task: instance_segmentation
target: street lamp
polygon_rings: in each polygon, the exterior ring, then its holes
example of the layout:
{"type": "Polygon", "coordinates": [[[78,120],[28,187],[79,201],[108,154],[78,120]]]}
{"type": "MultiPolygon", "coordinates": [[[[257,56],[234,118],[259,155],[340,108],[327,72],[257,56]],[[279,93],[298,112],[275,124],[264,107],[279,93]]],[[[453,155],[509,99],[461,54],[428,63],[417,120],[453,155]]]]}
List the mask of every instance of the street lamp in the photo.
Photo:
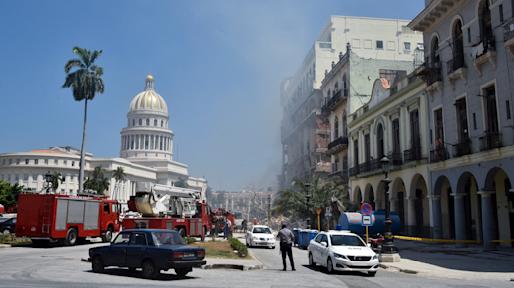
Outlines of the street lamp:
{"type": "Polygon", "coordinates": [[[392,222],[390,218],[389,186],[392,181],[388,178],[388,174],[390,171],[390,162],[389,157],[385,156],[380,160],[382,167],[385,176],[383,180],[381,180],[384,185],[385,199],[385,228],[384,243],[382,246],[381,254],[398,254],[398,249],[394,245],[393,241],[393,237],[391,229],[392,222]]]}

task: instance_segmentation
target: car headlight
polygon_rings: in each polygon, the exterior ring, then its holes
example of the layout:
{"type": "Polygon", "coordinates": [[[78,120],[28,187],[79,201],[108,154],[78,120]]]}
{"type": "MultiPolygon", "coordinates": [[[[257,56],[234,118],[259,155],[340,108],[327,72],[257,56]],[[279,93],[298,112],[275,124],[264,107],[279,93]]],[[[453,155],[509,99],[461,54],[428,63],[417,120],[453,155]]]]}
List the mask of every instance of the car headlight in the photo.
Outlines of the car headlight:
{"type": "Polygon", "coordinates": [[[375,254],[372,258],[372,260],[378,260],[378,255],[375,254]]]}
{"type": "Polygon", "coordinates": [[[335,253],[333,253],[334,257],[337,258],[341,258],[347,260],[349,260],[346,256],[341,254],[335,253]]]}
{"type": "Polygon", "coordinates": [[[258,240],[258,237],[253,236],[255,237],[251,238],[254,240],[258,240]]]}

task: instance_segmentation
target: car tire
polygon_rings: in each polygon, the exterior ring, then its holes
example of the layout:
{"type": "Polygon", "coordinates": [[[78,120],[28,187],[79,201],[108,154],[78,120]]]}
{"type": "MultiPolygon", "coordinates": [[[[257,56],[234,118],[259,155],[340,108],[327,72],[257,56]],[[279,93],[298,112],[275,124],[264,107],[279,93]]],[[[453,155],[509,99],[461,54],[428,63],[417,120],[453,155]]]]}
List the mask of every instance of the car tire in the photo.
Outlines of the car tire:
{"type": "Polygon", "coordinates": [[[129,267],[128,270],[130,272],[135,272],[137,268],[133,267],[129,267]]]}
{"type": "Polygon", "coordinates": [[[101,257],[102,256],[94,256],[91,262],[92,266],[92,268],[93,272],[98,273],[103,273],[105,268],[104,263],[101,257]]]}
{"type": "Polygon", "coordinates": [[[275,246],[271,246],[271,249],[275,249],[275,246]]]}
{"type": "Polygon", "coordinates": [[[6,229],[2,231],[2,234],[6,235],[11,233],[9,229],[6,229]]]}
{"type": "Polygon", "coordinates": [[[152,279],[156,278],[159,273],[159,271],[156,267],[154,263],[150,260],[145,260],[142,265],[142,273],[143,277],[148,279],[152,279]]]}
{"type": "Polygon", "coordinates": [[[177,275],[177,276],[181,277],[185,277],[188,273],[192,271],[192,269],[190,268],[177,268],[176,267],[175,272],[177,275]]]}
{"type": "Polygon", "coordinates": [[[113,229],[110,227],[108,227],[107,231],[105,233],[102,237],[102,241],[105,242],[110,242],[112,240],[113,236],[113,229]]]}
{"type": "Polygon", "coordinates": [[[310,251],[308,256],[309,258],[309,266],[312,267],[316,267],[316,264],[313,258],[313,256],[311,252],[310,251]]]}
{"type": "Polygon", "coordinates": [[[370,271],[369,273],[368,271],[368,276],[373,277],[376,275],[376,271],[370,271]]]}
{"type": "Polygon", "coordinates": [[[78,233],[76,229],[74,228],[70,228],[67,232],[66,239],[65,237],[65,242],[64,242],[66,246],[73,246],[77,243],[78,237],[78,233]]]}
{"type": "Polygon", "coordinates": [[[332,260],[329,258],[328,257],[326,270],[328,274],[332,274],[334,272],[332,260]]]}

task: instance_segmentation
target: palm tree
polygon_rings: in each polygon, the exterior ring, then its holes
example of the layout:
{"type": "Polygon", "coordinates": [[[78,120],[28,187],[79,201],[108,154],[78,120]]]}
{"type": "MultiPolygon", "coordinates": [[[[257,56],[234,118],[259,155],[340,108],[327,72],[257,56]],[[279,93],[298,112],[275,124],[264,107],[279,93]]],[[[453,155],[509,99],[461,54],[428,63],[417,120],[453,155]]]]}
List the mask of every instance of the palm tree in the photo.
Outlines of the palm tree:
{"type": "Polygon", "coordinates": [[[115,180],[115,186],[112,199],[116,199],[117,195],[115,195],[119,192],[121,181],[122,183],[125,179],[126,173],[125,175],[123,167],[117,167],[117,169],[113,171],[113,177],[115,180]]]}
{"type": "Polygon", "coordinates": [[[49,188],[53,190],[56,193],[59,186],[62,181],[63,183],[64,178],[62,176],[59,172],[53,172],[50,177],[49,188]]]}
{"type": "Polygon", "coordinates": [[[104,83],[102,79],[103,72],[103,68],[98,66],[93,62],[102,54],[102,50],[95,50],[91,51],[80,47],[74,47],[72,52],[79,57],[69,60],[66,64],[64,68],[66,74],[67,74],[63,88],[71,88],[73,92],[74,101],[80,101],[84,100],[84,113],[81,148],[79,178],[79,193],[83,193],[84,179],[85,153],[84,149],[86,133],[87,111],[87,105],[89,100],[93,100],[96,94],[104,92],[104,83]]]}
{"type": "Polygon", "coordinates": [[[103,194],[106,190],[108,190],[110,185],[109,178],[108,178],[104,176],[105,170],[100,167],[95,167],[90,177],[86,180],[84,184],[84,188],[94,190],[99,194],[103,194]]]}

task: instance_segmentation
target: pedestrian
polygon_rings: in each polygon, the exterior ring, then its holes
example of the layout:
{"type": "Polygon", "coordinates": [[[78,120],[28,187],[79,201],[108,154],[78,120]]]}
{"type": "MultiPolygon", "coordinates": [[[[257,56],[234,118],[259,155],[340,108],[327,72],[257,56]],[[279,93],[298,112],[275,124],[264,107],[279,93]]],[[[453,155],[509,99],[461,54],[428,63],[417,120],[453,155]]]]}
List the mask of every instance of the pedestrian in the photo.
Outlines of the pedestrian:
{"type": "Polygon", "coordinates": [[[225,219],[223,223],[224,224],[223,231],[224,235],[223,237],[224,239],[228,238],[229,230],[228,223],[225,219]]]}
{"type": "Polygon", "coordinates": [[[242,222],[242,230],[245,234],[247,231],[247,222],[245,218],[242,222]]]}
{"type": "Polygon", "coordinates": [[[294,235],[292,231],[288,229],[286,224],[282,224],[281,229],[278,233],[277,238],[279,238],[280,244],[280,249],[282,258],[283,266],[283,271],[286,271],[286,254],[288,256],[292,270],[292,271],[296,271],[294,264],[294,262],[292,252],[292,245],[294,241],[294,235]]]}

